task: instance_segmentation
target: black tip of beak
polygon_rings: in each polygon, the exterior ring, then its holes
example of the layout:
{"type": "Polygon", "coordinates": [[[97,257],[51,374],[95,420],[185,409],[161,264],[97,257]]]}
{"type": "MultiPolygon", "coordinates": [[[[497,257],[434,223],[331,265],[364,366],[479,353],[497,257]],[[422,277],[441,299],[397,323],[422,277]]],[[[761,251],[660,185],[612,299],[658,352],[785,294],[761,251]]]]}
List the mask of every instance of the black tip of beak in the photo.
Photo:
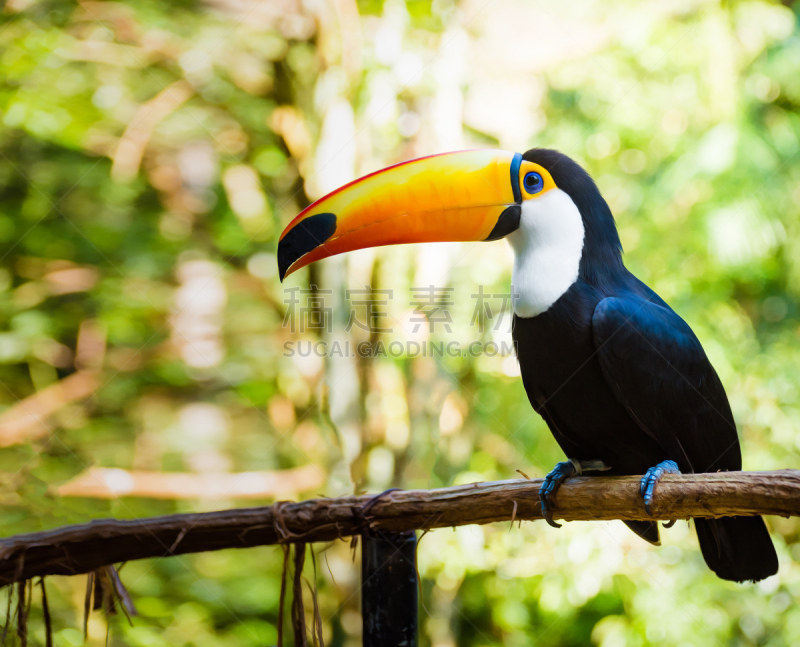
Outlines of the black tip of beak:
{"type": "Polygon", "coordinates": [[[330,238],[336,230],[337,219],[334,213],[320,213],[305,219],[300,222],[285,235],[278,245],[277,256],[280,280],[282,282],[289,268],[302,256],[318,247],[330,238]]]}
{"type": "Polygon", "coordinates": [[[501,239],[519,228],[521,216],[521,207],[518,205],[514,205],[505,209],[501,214],[494,228],[485,241],[492,241],[501,239]]]}

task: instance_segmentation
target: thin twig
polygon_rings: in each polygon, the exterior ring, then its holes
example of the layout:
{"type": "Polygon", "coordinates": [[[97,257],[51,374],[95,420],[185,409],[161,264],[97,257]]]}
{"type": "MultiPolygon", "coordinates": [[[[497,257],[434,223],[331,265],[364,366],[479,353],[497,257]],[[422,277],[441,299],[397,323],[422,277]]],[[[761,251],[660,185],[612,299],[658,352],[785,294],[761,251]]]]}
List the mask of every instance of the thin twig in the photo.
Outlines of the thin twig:
{"type": "Polygon", "coordinates": [[[322,631],[322,622],[320,610],[318,602],[318,580],[316,558],[312,545],[310,553],[311,552],[314,580],[314,585],[312,591],[312,596],[314,611],[314,617],[318,643],[320,647],[324,647],[324,641],[322,631]]]}
{"type": "Polygon", "coordinates": [[[95,576],[95,572],[90,572],[87,577],[87,582],[84,603],[84,642],[88,642],[88,630],[89,618],[91,610],[91,606],[93,587],[95,576]]]}
{"type": "Polygon", "coordinates": [[[130,617],[138,615],[136,608],[130,595],[120,578],[118,571],[114,566],[107,566],[106,570],[114,590],[121,604],[120,605],[130,625],[134,626],[130,617]]]}
{"type": "Polygon", "coordinates": [[[308,644],[305,620],[305,614],[302,595],[302,573],[305,557],[306,544],[295,544],[294,551],[294,570],[293,589],[292,620],[294,633],[295,647],[307,647],[308,644]]]}
{"type": "Polygon", "coordinates": [[[7,603],[6,618],[2,634],[2,646],[5,647],[6,639],[10,622],[11,615],[11,611],[13,592],[13,585],[6,588],[8,593],[7,599],[7,603]]]}
{"type": "Polygon", "coordinates": [[[45,582],[44,578],[40,578],[39,583],[42,593],[42,599],[43,617],[45,628],[45,647],[53,647],[52,629],[52,625],[47,596],[45,582]]]}
{"type": "Polygon", "coordinates": [[[283,626],[287,576],[289,555],[290,549],[288,545],[284,545],[283,548],[284,555],[282,572],[277,625],[277,647],[283,647],[283,626]]]}
{"type": "Polygon", "coordinates": [[[21,647],[27,647],[27,614],[26,593],[27,581],[22,581],[17,583],[18,598],[17,619],[17,634],[19,641],[21,647]]]}

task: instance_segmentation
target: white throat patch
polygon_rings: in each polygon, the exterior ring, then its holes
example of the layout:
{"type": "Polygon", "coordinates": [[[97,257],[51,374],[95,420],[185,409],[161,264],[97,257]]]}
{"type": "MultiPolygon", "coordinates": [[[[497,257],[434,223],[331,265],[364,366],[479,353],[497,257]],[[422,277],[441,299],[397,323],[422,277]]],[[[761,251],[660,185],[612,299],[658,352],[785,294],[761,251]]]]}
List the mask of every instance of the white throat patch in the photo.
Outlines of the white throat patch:
{"type": "Polygon", "coordinates": [[[531,318],[548,310],[570,287],[577,280],[584,241],[585,233],[581,215],[573,200],[564,192],[557,188],[549,191],[539,198],[524,201],[521,206],[520,227],[507,237],[515,253],[512,280],[512,300],[515,313],[520,317],[531,318]]]}

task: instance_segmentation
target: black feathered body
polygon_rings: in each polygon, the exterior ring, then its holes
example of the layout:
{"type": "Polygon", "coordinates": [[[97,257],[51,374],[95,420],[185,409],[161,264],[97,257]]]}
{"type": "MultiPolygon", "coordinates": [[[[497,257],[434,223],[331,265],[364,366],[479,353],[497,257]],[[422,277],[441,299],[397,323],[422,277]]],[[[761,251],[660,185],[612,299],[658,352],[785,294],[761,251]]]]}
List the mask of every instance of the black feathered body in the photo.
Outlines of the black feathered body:
{"type": "Polygon", "coordinates": [[[525,388],[533,407],[544,418],[566,455],[583,460],[602,460],[613,468],[607,474],[640,474],[665,459],[675,460],[683,473],[741,469],[741,455],[734,421],[723,386],[690,328],[651,290],[622,268],[618,280],[597,288],[580,279],[545,313],[529,319],[515,317],[513,335],[525,388]]]}
{"type": "MultiPolygon", "coordinates": [[[[612,214],[591,178],[573,161],[554,151],[534,148],[523,157],[547,168],[559,188],[569,195],[582,215],[585,237],[578,278],[567,291],[544,312],[532,318],[514,317],[513,335],[524,385],[534,409],[543,417],[567,457],[582,460],[601,460],[612,468],[604,474],[640,475],[665,460],[675,461],[683,473],[740,470],[742,462],[737,430],[724,388],[692,329],[652,290],[626,270],[621,259],[621,248],[612,214]]],[[[739,581],[762,579],[777,572],[777,556],[762,518],[731,517],[715,520],[696,520],[699,541],[706,562],[721,578],[739,581]]],[[[628,526],[649,541],[658,541],[657,526],[635,521],[628,526]]]]}

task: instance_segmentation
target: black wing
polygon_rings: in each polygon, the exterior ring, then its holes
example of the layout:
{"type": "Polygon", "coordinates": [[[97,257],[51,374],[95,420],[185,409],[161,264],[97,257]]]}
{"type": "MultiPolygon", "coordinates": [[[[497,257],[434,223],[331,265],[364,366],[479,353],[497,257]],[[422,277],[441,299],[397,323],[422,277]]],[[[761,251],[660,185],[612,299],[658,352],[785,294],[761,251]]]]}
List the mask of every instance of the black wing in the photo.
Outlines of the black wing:
{"type": "Polygon", "coordinates": [[[664,459],[676,460],[682,472],[709,472],[741,469],[741,455],[736,427],[724,388],[697,338],[687,324],[669,308],[638,297],[624,298],[606,298],[597,305],[593,315],[593,333],[603,374],[618,400],[629,412],[643,430],[657,441],[664,451],[664,459]]]}

